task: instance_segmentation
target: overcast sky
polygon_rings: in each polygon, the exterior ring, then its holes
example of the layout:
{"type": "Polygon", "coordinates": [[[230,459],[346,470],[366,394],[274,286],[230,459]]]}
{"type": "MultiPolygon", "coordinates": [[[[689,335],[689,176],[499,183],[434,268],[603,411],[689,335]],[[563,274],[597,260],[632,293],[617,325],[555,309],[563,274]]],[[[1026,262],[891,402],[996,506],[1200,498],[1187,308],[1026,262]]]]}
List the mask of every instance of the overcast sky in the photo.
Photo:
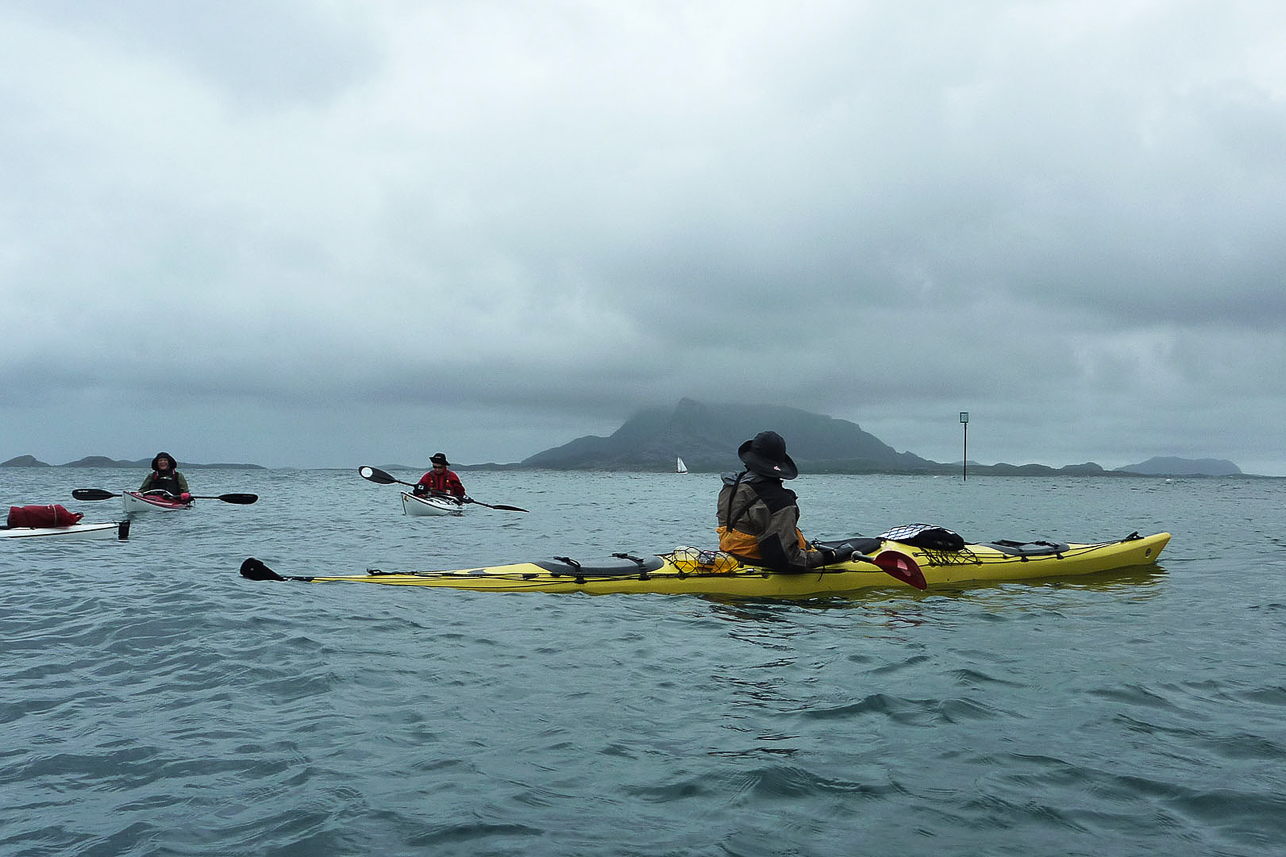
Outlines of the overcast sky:
{"type": "Polygon", "coordinates": [[[92,453],[135,460],[165,448],[181,462],[253,462],[280,468],[424,463],[438,449],[457,463],[512,462],[586,434],[609,434],[641,407],[697,401],[779,403],[854,421],[900,451],[955,462],[964,439],[957,412],[970,411],[969,458],[983,462],[1125,465],[1156,455],[1228,458],[1250,473],[1286,474],[1286,3],[1176,0],[1029,2],[754,2],[276,0],[212,3],[4,1],[0,18],[0,460],[27,453],[57,465],[92,453]]]}

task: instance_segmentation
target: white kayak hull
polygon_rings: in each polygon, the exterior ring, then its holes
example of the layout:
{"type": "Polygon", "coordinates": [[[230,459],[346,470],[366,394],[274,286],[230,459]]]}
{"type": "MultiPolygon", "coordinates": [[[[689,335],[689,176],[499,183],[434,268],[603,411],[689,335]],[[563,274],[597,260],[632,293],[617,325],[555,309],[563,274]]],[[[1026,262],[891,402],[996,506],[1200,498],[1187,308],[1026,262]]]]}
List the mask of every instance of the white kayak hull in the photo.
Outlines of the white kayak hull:
{"type": "Polygon", "coordinates": [[[451,497],[437,495],[423,496],[416,496],[406,492],[401,492],[404,515],[415,516],[432,516],[461,515],[464,507],[462,503],[451,497]]]}
{"type": "Polygon", "coordinates": [[[136,491],[124,491],[122,495],[123,508],[126,514],[131,514],[149,511],[170,511],[187,509],[191,508],[191,502],[185,503],[166,499],[162,496],[143,494],[136,491]]]}
{"type": "Polygon", "coordinates": [[[127,541],[130,527],[129,521],[120,522],[79,523],[64,527],[10,527],[0,528],[0,538],[4,539],[42,541],[57,540],[112,539],[127,541]]]}

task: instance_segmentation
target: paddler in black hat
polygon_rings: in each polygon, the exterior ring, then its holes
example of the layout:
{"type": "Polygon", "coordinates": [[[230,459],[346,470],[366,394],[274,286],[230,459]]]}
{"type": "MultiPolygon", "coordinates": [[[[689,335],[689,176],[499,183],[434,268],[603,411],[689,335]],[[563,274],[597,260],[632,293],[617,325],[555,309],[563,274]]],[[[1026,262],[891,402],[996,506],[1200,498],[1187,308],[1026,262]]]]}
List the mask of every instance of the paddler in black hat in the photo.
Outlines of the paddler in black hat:
{"type": "Polygon", "coordinates": [[[794,479],[799,474],[796,465],[787,453],[785,440],[774,431],[764,431],[739,446],[738,456],[747,469],[738,474],[723,474],[723,487],[719,495],[717,513],[720,548],[748,564],[768,567],[778,572],[800,573],[817,567],[847,560],[853,552],[851,547],[839,550],[811,548],[797,526],[800,514],[795,493],[783,485],[784,480],[794,479]]]}
{"type": "Polygon", "coordinates": [[[464,501],[467,497],[464,487],[456,473],[448,469],[450,465],[444,453],[438,452],[430,457],[432,469],[424,474],[414,488],[412,493],[417,496],[434,495],[448,495],[464,501]]]}

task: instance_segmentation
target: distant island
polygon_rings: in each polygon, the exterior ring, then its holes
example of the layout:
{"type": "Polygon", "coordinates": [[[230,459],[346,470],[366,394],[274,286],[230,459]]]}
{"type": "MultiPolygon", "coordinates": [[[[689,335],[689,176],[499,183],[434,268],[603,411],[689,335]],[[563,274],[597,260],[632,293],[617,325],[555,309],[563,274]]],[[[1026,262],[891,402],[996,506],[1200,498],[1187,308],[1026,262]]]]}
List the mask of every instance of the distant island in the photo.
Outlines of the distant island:
{"type": "MultiPolygon", "coordinates": [[[[802,469],[809,473],[896,474],[960,474],[962,462],[940,463],[906,452],[899,452],[853,422],[782,406],[764,405],[707,404],[684,398],[672,409],[648,409],[631,418],[609,437],[586,436],[528,457],[516,465],[478,465],[473,468],[540,468],[558,470],[666,471],[675,469],[676,459],[681,457],[690,471],[717,472],[741,469],[736,450],[741,443],[767,427],[786,436],[791,456],[802,469]]],[[[1227,460],[1154,457],[1144,462],[1110,471],[1093,462],[1055,467],[1037,464],[969,464],[969,474],[1037,476],[1168,476],[1191,477],[1244,475],[1236,465],[1227,460]]]]}
{"type": "MultiPolygon", "coordinates": [[[[960,474],[962,462],[939,463],[908,452],[900,452],[849,421],[777,405],[704,404],[684,397],[673,409],[658,408],[641,411],[608,437],[584,436],[510,464],[453,465],[459,470],[559,470],[653,472],[674,471],[679,457],[691,472],[717,472],[739,470],[742,466],[735,452],[742,442],[768,427],[786,436],[791,456],[804,472],[864,474],[960,474]]],[[[1037,464],[968,464],[968,474],[1032,476],[1108,476],[1211,477],[1246,476],[1231,460],[1155,457],[1110,471],[1093,462],[1055,467],[1037,464]]],[[[119,461],[94,455],[56,467],[147,468],[152,460],[119,461]]],[[[0,467],[55,467],[24,454],[0,463],[0,467]]],[[[181,469],[222,468],[264,468],[253,464],[182,464],[181,469]]],[[[385,465],[386,469],[415,469],[404,465],[385,465]]]]}
{"type": "Polygon", "coordinates": [[[1245,475],[1233,462],[1221,459],[1185,459],[1174,457],[1153,457],[1144,462],[1119,468],[1123,472],[1157,476],[1224,476],[1245,475]]]}
{"type": "MultiPolygon", "coordinates": [[[[30,455],[21,455],[0,463],[0,467],[50,467],[54,466],[84,468],[111,468],[150,469],[153,458],[149,457],[137,460],[116,460],[102,456],[90,456],[60,465],[52,465],[37,459],[30,455]]],[[[266,469],[259,464],[240,464],[226,463],[204,464],[185,462],[180,465],[180,469],[266,469]]]]}

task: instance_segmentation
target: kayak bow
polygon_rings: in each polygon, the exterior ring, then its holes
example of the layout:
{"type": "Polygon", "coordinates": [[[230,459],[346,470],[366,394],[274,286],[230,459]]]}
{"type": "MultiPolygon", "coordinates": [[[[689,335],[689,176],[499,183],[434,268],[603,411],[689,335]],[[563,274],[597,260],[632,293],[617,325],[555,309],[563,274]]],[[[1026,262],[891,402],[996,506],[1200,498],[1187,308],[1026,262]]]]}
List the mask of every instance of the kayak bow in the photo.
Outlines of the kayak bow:
{"type": "Polygon", "coordinates": [[[135,491],[126,491],[122,493],[124,511],[129,514],[147,511],[169,511],[187,509],[191,509],[192,503],[169,498],[160,494],[146,494],[135,491]]]}
{"type": "Polygon", "coordinates": [[[411,516],[432,516],[461,515],[463,511],[463,504],[458,500],[448,495],[436,494],[425,496],[419,496],[405,492],[401,492],[404,514],[411,516]]]}

